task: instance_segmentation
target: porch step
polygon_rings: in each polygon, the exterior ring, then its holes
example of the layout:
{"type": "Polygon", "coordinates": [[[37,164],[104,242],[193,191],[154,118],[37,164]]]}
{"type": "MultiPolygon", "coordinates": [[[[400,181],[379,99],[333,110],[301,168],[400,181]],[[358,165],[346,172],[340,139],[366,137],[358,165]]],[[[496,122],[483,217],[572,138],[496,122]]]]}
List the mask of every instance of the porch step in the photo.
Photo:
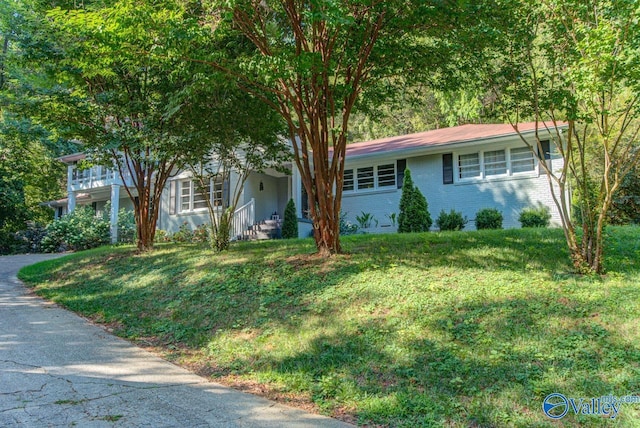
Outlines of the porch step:
{"type": "Polygon", "coordinates": [[[281,230],[282,220],[265,220],[255,224],[248,229],[245,233],[243,237],[244,240],[262,240],[277,239],[281,237],[281,230]]]}

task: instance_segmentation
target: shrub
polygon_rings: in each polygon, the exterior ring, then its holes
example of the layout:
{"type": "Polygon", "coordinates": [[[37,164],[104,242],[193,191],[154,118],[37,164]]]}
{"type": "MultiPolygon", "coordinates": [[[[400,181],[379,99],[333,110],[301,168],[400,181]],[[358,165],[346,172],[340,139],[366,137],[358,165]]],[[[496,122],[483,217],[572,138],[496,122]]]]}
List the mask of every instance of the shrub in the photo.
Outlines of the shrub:
{"type": "Polygon", "coordinates": [[[518,219],[521,224],[523,228],[528,227],[548,227],[550,223],[551,215],[547,207],[543,207],[535,208],[532,207],[523,209],[520,214],[518,219]]]}
{"type": "Polygon", "coordinates": [[[493,208],[485,208],[487,209],[482,209],[477,212],[475,221],[476,223],[476,229],[480,230],[483,229],[502,229],[502,225],[503,219],[502,213],[498,210],[493,208]]]}
{"type": "Polygon", "coordinates": [[[462,213],[452,209],[448,214],[442,209],[436,221],[436,224],[441,231],[453,231],[462,230],[468,221],[467,217],[463,217],[462,213]]]}
{"type": "Polygon", "coordinates": [[[42,242],[46,235],[46,227],[34,222],[27,222],[27,230],[20,231],[15,234],[15,238],[20,244],[17,250],[21,252],[39,253],[42,252],[42,242]]]}
{"type": "Polygon", "coordinates": [[[421,232],[428,231],[432,224],[432,220],[428,210],[428,204],[426,199],[417,187],[414,186],[411,175],[410,170],[406,169],[404,175],[402,193],[399,206],[398,227],[398,232],[402,233],[413,232],[421,232]]]}
{"type": "Polygon", "coordinates": [[[287,239],[298,238],[298,224],[296,212],[296,208],[293,199],[290,199],[286,206],[284,214],[284,218],[282,226],[282,238],[287,239]]]}
{"type": "Polygon", "coordinates": [[[0,230],[0,255],[14,254],[20,250],[21,242],[17,238],[15,233],[2,227],[0,230]]]}
{"type": "Polygon", "coordinates": [[[189,243],[193,242],[193,232],[186,221],[184,223],[180,225],[179,229],[171,235],[170,240],[175,243],[189,243]]]}
{"type": "Polygon", "coordinates": [[[104,218],[97,217],[91,207],[85,206],[79,206],[72,212],[53,222],[47,226],[46,235],[42,240],[42,250],[46,252],[58,252],[68,250],[82,250],[96,247],[110,243],[110,228],[109,221],[104,218]]]}
{"type": "Polygon", "coordinates": [[[357,233],[358,229],[358,225],[353,224],[350,222],[346,220],[347,213],[341,212],[340,215],[340,221],[339,225],[340,231],[340,235],[349,235],[357,233]]]}
{"type": "Polygon", "coordinates": [[[370,213],[362,211],[360,216],[356,216],[356,220],[358,223],[360,228],[364,229],[369,228],[371,227],[372,223],[375,223],[377,228],[378,222],[378,220],[370,213]]]}

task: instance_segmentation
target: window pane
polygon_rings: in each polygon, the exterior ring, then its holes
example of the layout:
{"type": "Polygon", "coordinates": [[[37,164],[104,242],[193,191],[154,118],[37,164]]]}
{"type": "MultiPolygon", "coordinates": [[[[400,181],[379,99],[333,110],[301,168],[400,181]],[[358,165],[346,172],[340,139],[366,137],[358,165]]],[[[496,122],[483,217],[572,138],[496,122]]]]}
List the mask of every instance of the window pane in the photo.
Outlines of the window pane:
{"type": "Polygon", "coordinates": [[[374,176],[373,167],[368,167],[364,168],[357,168],[357,186],[358,190],[365,189],[370,189],[374,188],[374,176]]]}
{"type": "Polygon", "coordinates": [[[181,182],[180,183],[180,193],[181,211],[190,211],[191,184],[191,180],[186,180],[181,182]]]}
{"type": "Polygon", "coordinates": [[[344,191],[353,191],[354,189],[354,184],[353,169],[349,169],[344,171],[343,190],[344,191]]]}
{"type": "Polygon", "coordinates": [[[500,150],[496,151],[489,151],[484,153],[484,159],[485,175],[495,175],[506,174],[507,168],[506,155],[505,150],[500,150]]]}
{"type": "Polygon", "coordinates": [[[223,202],[223,183],[222,179],[219,178],[218,177],[214,183],[213,196],[212,194],[213,200],[212,200],[214,208],[215,207],[222,206],[223,202]]]}
{"type": "Polygon", "coordinates": [[[512,173],[525,172],[534,170],[534,160],[532,151],[527,147],[523,148],[519,148],[511,149],[511,169],[512,173]]]}
{"type": "Polygon", "coordinates": [[[203,209],[207,208],[207,203],[206,201],[210,194],[211,187],[209,182],[203,189],[199,184],[199,182],[195,181],[193,183],[194,190],[193,205],[193,209],[203,209]]]}
{"type": "Polygon", "coordinates": [[[459,176],[461,179],[468,178],[476,177],[480,176],[480,169],[479,156],[478,152],[473,154],[459,155],[459,176]]]}
{"type": "Polygon", "coordinates": [[[395,177],[396,179],[395,168],[395,164],[387,164],[385,165],[378,166],[377,172],[378,174],[378,187],[394,187],[396,184],[395,177]]]}

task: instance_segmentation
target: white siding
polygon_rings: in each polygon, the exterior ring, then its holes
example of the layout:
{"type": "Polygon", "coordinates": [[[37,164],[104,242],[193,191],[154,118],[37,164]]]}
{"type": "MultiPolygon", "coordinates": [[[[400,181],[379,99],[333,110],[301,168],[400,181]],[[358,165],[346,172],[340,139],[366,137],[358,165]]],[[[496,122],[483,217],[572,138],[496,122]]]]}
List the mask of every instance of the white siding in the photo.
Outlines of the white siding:
{"type": "MultiPolygon", "coordinates": [[[[431,216],[434,222],[432,229],[436,228],[435,221],[441,210],[448,211],[452,209],[459,211],[470,220],[465,229],[475,229],[474,219],[477,211],[484,208],[496,208],[503,213],[503,228],[521,227],[518,221],[519,212],[524,208],[542,205],[549,207],[552,215],[552,225],[560,225],[560,217],[551,194],[547,177],[543,170],[536,165],[535,172],[466,181],[456,179],[455,183],[443,185],[443,174],[442,153],[454,153],[454,160],[457,156],[456,150],[448,150],[441,153],[424,156],[407,158],[407,166],[411,171],[413,181],[427,199],[431,216]]],[[[364,212],[372,213],[379,222],[378,227],[367,230],[371,232],[395,231],[387,215],[398,211],[401,189],[387,191],[376,191],[345,194],[343,198],[342,211],[347,213],[347,219],[357,225],[356,216],[364,212]]],[[[484,151],[504,148],[504,145],[485,145],[476,150],[484,151]]],[[[560,168],[563,161],[556,156],[552,161],[554,170],[560,168]]],[[[454,176],[458,171],[454,166],[454,176]]],[[[473,152],[473,148],[465,152],[473,152]]]]}

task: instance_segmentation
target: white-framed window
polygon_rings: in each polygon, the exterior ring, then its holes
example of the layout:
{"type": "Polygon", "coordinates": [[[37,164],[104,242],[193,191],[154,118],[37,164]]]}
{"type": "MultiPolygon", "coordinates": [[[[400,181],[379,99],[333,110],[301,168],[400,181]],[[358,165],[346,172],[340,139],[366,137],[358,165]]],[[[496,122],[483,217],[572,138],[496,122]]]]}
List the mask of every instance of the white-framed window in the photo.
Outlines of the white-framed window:
{"type": "Polygon", "coordinates": [[[535,170],[535,162],[533,153],[531,149],[527,147],[520,148],[514,148],[510,149],[511,171],[512,174],[524,172],[529,172],[535,170]]]}
{"type": "Polygon", "coordinates": [[[503,175],[507,173],[507,161],[506,150],[497,150],[493,151],[488,151],[484,152],[483,158],[484,164],[484,172],[485,176],[496,175],[503,175]]]}
{"type": "Polygon", "coordinates": [[[496,176],[503,176],[534,172],[536,164],[534,155],[530,148],[526,147],[518,147],[506,149],[492,150],[480,152],[461,154],[458,155],[457,174],[457,178],[461,181],[485,178],[490,178],[496,176]]]}
{"type": "Polygon", "coordinates": [[[357,190],[373,189],[375,187],[374,178],[374,167],[366,167],[362,168],[357,168],[357,190]]]}
{"type": "Polygon", "coordinates": [[[223,200],[223,183],[221,179],[210,180],[204,187],[200,186],[198,180],[189,179],[179,180],[178,203],[179,211],[184,212],[201,211],[207,209],[207,197],[211,200],[214,207],[222,206],[223,200]]]}
{"type": "Polygon", "coordinates": [[[459,178],[462,179],[473,178],[480,177],[481,173],[481,169],[480,158],[479,153],[473,153],[467,154],[459,155],[459,178]]]}
{"type": "Polygon", "coordinates": [[[364,191],[380,189],[391,189],[396,188],[397,182],[396,162],[393,163],[346,169],[344,170],[343,188],[343,192],[364,191]]]}

